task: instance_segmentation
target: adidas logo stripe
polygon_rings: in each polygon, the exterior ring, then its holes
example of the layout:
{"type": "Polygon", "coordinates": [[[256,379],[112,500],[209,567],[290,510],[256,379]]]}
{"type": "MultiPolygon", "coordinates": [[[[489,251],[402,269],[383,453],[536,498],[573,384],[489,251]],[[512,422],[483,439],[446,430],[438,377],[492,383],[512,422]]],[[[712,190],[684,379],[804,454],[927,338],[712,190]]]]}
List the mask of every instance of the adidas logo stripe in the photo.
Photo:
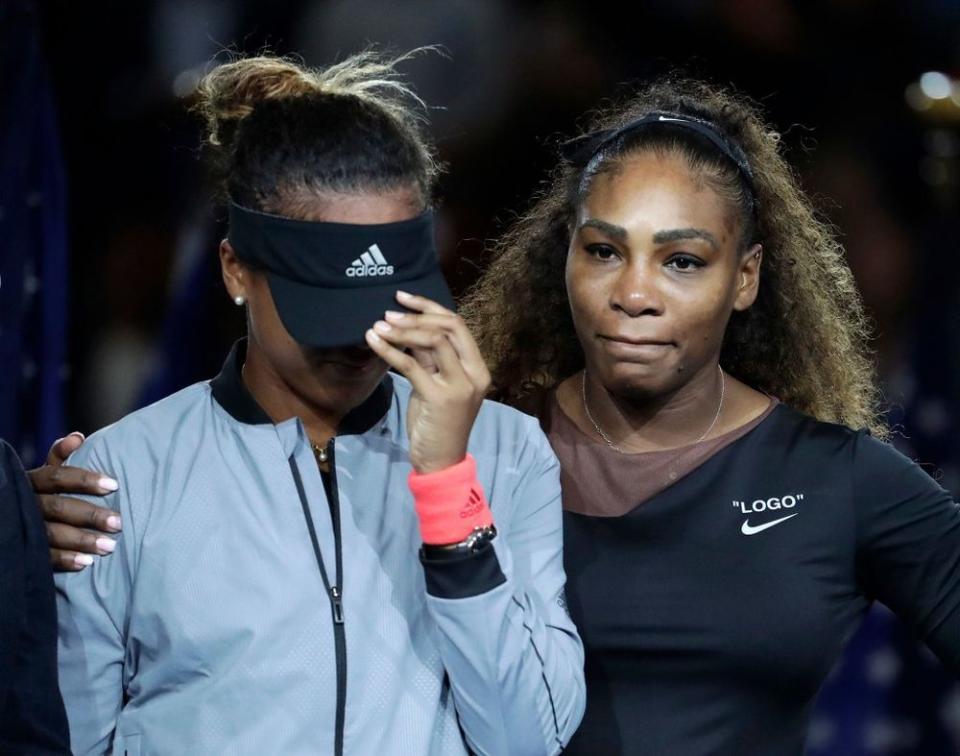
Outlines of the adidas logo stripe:
{"type": "Polygon", "coordinates": [[[385,276],[394,274],[394,267],[388,263],[377,244],[372,244],[360,257],[356,259],[346,268],[345,273],[349,277],[385,276]]]}

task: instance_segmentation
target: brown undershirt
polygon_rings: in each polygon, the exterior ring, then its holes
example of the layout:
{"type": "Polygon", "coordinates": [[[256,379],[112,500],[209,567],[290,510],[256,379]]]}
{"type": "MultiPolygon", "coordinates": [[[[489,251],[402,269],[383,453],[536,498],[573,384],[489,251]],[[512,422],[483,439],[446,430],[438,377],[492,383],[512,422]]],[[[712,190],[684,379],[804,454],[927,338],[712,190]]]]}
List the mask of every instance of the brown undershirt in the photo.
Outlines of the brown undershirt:
{"type": "Polygon", "coordinates": [[[779,402],[773,397],[763,413],[741,426],[719,436],[685,446],[662,451],[621,453],[583,432],[559,406],[555,388],[533,402],[543,429],[560,461],[564,510],[593,517],[615,517],[622,516],[666,489],[697,468],[715,454],[752,430],[770,414],[779,402]]]}

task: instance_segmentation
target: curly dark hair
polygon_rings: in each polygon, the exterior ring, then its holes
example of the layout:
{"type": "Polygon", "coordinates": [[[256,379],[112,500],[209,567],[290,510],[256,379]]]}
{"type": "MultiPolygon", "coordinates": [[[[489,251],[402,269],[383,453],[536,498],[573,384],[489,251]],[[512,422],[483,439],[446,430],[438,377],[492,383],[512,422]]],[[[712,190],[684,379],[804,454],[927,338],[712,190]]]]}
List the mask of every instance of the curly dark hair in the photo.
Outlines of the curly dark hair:
{"type": "Polygon", "coordinates": [[[815,418],[856,428],[866,427],[882,438],[888,433],[878,411],[879,395],[868,347],[870,330],[853,277],[831,226],[818,217],[782,153],[780,135],[763,121],[759,107],[743,95],[696,80],[668,77],[642,88],[625,102],[596,112],[586,132],[620,127],[654,111],[669,112],[712,121],[745,154],[752,169],[757,210],[755,219],[749,209],[749,191],[734,163],[687,129],[640,129],[610,146],[584,170],[564,161],[554,169],[546,188],[494,246],[494,255],[484,274],[466,296],[461,310],[489,364],[495,397],[512,403],[520,400],[535,387],[551,387],[583,368],[583,356],[572,321],[564,280],[565,260],[578,205],[593,175],[618,163],[621,156],[646,151],[679,153],[715,190],[741,208],[742,243],[762,242],[764,254],[759,295],[751,309],[733,313],[725,334],[720,363],[729,374],[815,418]]]}

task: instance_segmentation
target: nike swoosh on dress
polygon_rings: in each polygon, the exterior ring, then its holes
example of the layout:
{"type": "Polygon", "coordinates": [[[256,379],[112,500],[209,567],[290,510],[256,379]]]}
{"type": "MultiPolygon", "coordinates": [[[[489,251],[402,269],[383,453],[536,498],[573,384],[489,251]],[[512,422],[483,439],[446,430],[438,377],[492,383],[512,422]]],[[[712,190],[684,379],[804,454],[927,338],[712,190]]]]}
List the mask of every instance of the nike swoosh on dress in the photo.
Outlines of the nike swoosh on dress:
{"type": "Polygon", "coordinates": [[[755,526],[750,526],[748,519],[744,521],[741,528],[741,532],[745,535],[753,535],[768,529],[778,524],[797,516],[800,513],[795,513],[785,517],[755,526]]]}

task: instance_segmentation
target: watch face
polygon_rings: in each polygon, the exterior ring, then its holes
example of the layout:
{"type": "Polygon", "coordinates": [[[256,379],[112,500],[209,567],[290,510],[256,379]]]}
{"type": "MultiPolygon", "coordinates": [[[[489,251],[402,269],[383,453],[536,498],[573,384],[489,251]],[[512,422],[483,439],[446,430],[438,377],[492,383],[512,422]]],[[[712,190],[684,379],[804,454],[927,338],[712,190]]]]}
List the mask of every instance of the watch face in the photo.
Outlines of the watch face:
{"type": "Polygon", "coordinates": [[[482,528],[477,528],[464,540],[463,545],[468,549],[472,551],[479,550],[485,543],[489,542],[496,536],[496,528],[492,525],[482,528]]]}
{"type": "Polygon", "coordinates": [[[465,538],[457,544],[441,545],[422,544],[420,553],[429,560],[441,560],[454,559],[460,556],[477,552],[487,543],[493,540],[497,533],[496,529],[493,525],[486,527],[477,527],[465,538]]]}

